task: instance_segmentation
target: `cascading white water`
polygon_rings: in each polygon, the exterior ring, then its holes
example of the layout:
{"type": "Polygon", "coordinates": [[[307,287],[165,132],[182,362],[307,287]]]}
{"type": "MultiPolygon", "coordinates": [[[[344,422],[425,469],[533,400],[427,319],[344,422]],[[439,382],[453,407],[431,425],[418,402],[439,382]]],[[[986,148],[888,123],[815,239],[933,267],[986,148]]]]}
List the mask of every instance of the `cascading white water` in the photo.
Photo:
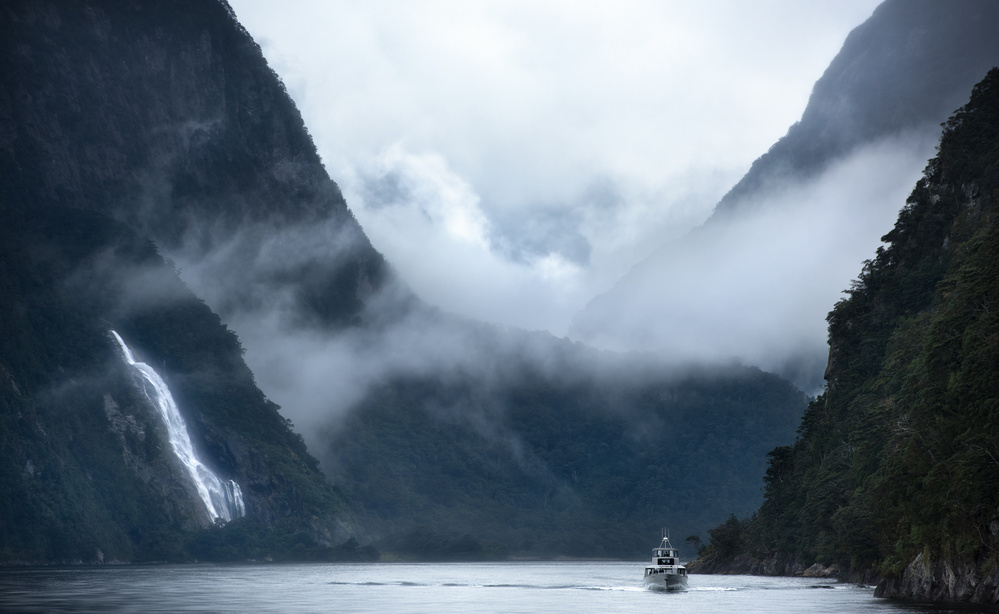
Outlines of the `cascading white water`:
{"type": "Polygon", "coordinates": [[[131,351],[117,332],[110,330],[113,336],[121,348],[126,362],[139,374],[141,386],[145,395],[158,410],[168,430],[170,443],[175,454],[192,479],[212,521],[220,519],[226,521],[245,516],[246,512],[241,490],[238,484],[232,480],[222,480],[196,457],[184,420],[167,386],[154,369],[145,363],[137,361],[131,351]]]}

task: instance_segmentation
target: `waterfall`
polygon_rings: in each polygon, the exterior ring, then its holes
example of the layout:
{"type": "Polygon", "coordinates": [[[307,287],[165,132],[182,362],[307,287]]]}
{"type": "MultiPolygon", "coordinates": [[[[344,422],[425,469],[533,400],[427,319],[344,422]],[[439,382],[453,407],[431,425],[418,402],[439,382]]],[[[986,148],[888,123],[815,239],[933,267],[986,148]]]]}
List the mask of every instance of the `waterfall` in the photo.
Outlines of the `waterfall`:
{"type": "Polygon", "coordinates": [[[221,520],[227,521],[244,516],[246,512],[241,490],[238,484],[232,480],[222,480],[197,458],[184,420],[167,386],[160,376],[148,364],[137,361],[131,351],[116,331],[110,330],[121,349],[125,360],[137,373],[144,394],[158,410],[168,430],[170,444],[176,456],[192,479],[200,497],[204,503],[211,521],[221,520]]]}

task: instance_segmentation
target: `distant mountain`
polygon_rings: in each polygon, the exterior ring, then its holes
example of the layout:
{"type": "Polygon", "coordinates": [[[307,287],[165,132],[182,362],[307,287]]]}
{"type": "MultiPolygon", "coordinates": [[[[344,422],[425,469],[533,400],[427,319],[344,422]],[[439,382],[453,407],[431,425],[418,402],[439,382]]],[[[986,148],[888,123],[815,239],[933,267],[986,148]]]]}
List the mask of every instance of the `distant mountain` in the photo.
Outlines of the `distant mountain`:
{"type": "Polygon", "coordinates": [[[557,555],[641,558],[662,526],[670,525],[676,536],[699,535],[734,509],[747,515],[759,501],[768,442],[794,440],[793,428],[805,402],[804,395],[779,377],[735,364],[724,368],[669,365],[646,356],[603,353],[566,341],[528,333],[498,334],[487,326],[469,324],[462,339],[489,349],[488,353],[470,352],[467,361],[428,376],[404,373],[384,381],[329,433],[324,447],[314,448],[339,487],[357,504],[381,550],[418,558],[476,558],[509,555],[549,557],[557,555]]]}
{"type": "Polygon", "coordinates": [[[683,238],[664,247],[639,264],[606,293],[596,298],[574,318],[571,337],[604,347],[665,352],[676,358],[727,359],[734,357],[787,376],[810,393],[820,386],[826,351],[822,318],[859,262],[878,244],[879,229],[890,223],[906,193],[932,151],[942,121],[964,101],[972,85],[999,60],[999,4],[986,0],[888,0],[848,36],[844,45],[815,86],[801,119],[757,161],[721,201],[707,222],[683,238]]]}
{"type": "Polygon", "coordinates": [[[185,273],[186,281],[225,317],[266,304],[291,319],[342,327],[362,318],[365,297],[380,290],[392,278],[384,259],[373,249],[322,166],[300,114],[254,42],[225,3],[208,0],[180,0],[176,2],[93,3],[6,2],[1,14],[3,94],[0,105],[5,130],[0,158],[0,195],[5,209],[24,210],[55,206],[92,210],[125,223],[149,237],[182,268],[197,265],[185,273]]]}
{"type": "Polygon", "coordinates": [[[667,522],[679,533],[701,533],[731,510],[747,512],[760,504],[765,450],[790,442],[807,399],[784,380],[754,368],[734,365],[699,367],[642,355],[601,352],[545,334],[508,330],[451,317],[418,301],[370,244],[323,167],[294,103],[224,1],[66,3],[24,0],[0,6],[0,287],[1,461],[0,560],[25,562],[371,557],[358,540],[410,557],[479,558],[509,554],[639,556],[667,522]],[[220,479],[238,482],[246,498],[246,517],[210,527],[200,497],[172,449],[147,387],[110,336],[111,329],[167,384],[190,431],[191,446],[220,479]],[[317,458],[340,491],[324,480],[310,453],[317,458]]]}
{"type": "Polygon", "coordinates": [[[768,152],[755,161],[748,173],[722,198],[712,217],[716,219],[744,208],[762,204],[758,197],[791,181],[799,182],[813,177],[863,145],[925,125],[937,126],[965,101],[972,85],[999,60],[999,43],[993,33],[999,20],[999,6],[987,0],[959,0],[943,3],[932,0],[889,0],[878,6],[870,18],[851,32],[835,58],[815,85],[802,117],[768,152]]]}
{"type": "Polygon", "coordinates": [[[965,601],[999,605],[999,531],[997,527],[999,458],[999,319],[991,306],[999,297],[999,79],[996,67],[974,88],[970,101],[947,120],[937,156],[930,161],[885,241],[828,317],[830,350],[827,391],[808,406],[795,444],[771,451],[764,505],[742,531],[719,531],[739,538],[722,541],[730,546],[712,554],[720,560],[745,551],[743,564],[778,573],[804,569],[813,562],[884,579],[877,594],[916,600],[965,601]]]}

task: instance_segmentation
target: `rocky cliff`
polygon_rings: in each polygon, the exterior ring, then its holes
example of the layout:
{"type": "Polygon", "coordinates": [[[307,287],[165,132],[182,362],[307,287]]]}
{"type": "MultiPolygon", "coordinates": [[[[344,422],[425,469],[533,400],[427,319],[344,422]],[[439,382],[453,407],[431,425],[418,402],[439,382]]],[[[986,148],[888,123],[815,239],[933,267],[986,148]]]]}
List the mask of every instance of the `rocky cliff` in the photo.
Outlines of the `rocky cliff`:
{"type": "MultiPolygon", "coordinates": [[[[905,569],[901,576],[882,580],[875,589],[875,596],[916,601],[951,602],[966,602],[995,605],[999,603],[999,570],[992,564],[985,561],[970,561],[964,558],[949,560],[945,558],[933,559],[921,552],[905,569]]],[[[993,532],[993,539],[997,536],[993,532]]]]}
{"type": "Polygon", "coordinates": [[[997,605],[999,535],[999,447],[999,389],[995,375],[999,359],[999,320],[991,306],[999,297],[999,227],[995,216],[999,189],[999,68],[993,68],[973,90],[970,101],[946,121],[938,152],[915,187],[895,225],[848,292],[829,314],[829,358],[826,390],[806,410],[795,445],[772,450],[764,503],[752,522],[714,529],[721,540],[705,554],[723,562],[745,552],[760,560],[781,556],[884,577],[877,594],[914,600],[965,601],[997,605]]]}
{"type": "Polygon", "coordinates": [[[27,562],[347,557],[357,555],[345,500],[325,479],[302,440],[257,387],[236,337],[186,284],[209,288],[214,307],[231,316],[279,294],[285,317],[336,329],[360,319],[365,299],[389,277],[385,262],[371,247],[323,169],[298,112],[255,45],[224,2],[51,2],[26,0],[0,6],[0,254],[0,418],[3,422],[0,521],[0,561],[27,562]],[[247,516],[214,528],[203,502],[172,448],[148,391],[124,362],[108,331],[115,328],[168,385],[187,424],[195,452],[212,471],[241,485],[247,516]],[[280,233],[304,227],[342,258],[313,261],[299,259],[300,245],[280,233]],[[176,265],[202,262],[197,274],[181,282],[176,265]]]}
{"type": "Polygon", "coordinates": [[[295,105],[251,38],[224,2],[189,0],[169,3],[51,2],[42,0],[5,3],[0,12],[2,86],[0,93],[0,198],[5,209],[28,210],[43,207],[70,207],[94,211],[120,221],[152,239],[175,262],[193,267],[186,275],[195,290],[226,318],[280,296],[286,317],[318,322],[325,326],[344,326],[361,317],[365,298],[381,289],[391,275],[383,259],[370,245],[323,166],[295,105]]]}
{"type": "Polygon", "coordinates": [[[293,557],[296,542],[320,555],[334,556],[330,547],[346,542],[351,535],[347,504],[326,482],[304,444],[255,385],[237,339],[206,306],[189,291],[146,238],[99,214],[75,209],[43,208],[27,211],[8,211],[0,228],[0,327],[0,420],[2,424],[0,489],[0,561],[7,563],[50,563],[293,557]],[[215,528],[204,502],[169,441],[171,436],[149,390],[128,366],[109,332],[116,329],[137,355],[161,375],[180,408],[193,446],[204,465],[224,480],[234,480],[241,489],[246,516],[215,528]]]}
{"type": "Polygon", "coordinates": [[[999,42],[992,34],[999,19],[999,7],[986,0],[961,0],[944,4],[930,0],[888,0],[877,7],[872,16],[849,34],[841,49],[815,85],[801,119],[761,157],[757,159],[744,177],[721,199],[712,217],[712,222],[743,209],[761,205],[760,196],[787,183],[807,181],[861,146],[926,124],[936,126],[965,101],[969,90],[999,59],[999,42]]]}

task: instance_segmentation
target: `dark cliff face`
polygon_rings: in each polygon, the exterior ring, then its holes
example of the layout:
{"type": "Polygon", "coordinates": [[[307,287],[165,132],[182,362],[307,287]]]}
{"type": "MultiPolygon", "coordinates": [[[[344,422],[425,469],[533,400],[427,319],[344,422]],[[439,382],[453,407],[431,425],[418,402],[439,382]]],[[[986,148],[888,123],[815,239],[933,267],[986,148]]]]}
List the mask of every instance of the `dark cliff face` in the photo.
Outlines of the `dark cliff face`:
{"type": "Polygon", "coordinates": [[[6,213],[0,233],[0,283],[4,298],[0,305],[0,416],[4,435],[0,447],[2,501],[0,515],[0,560],[7,562],[45,562],[157,560],[283,555],[281,542],[266,536],[295,527],[305,542],[332,544],[347,540],[347,509],[341,497],[328,486],[302,441],[256,387],[235,337],[208,308],[186,288],[148,240],[99,214],[69,208],[6,213]],[[205,507],[169,445],[166,428],[109,335],[110,328],[119,331],[139,357],[161,373],[183,413],[200,459],[221,477],[241,484],[248,514],[228,530],[251,533],[232,552],[203,545],[203,529],[210,524],[205,507]]]}
{"type": "Polygon", "coordinates": [[[321,548],[348,538],[346,503],[326,481],[298,435],[257,388],[236,337],[186,286],[160,252],[191,261],[213,254],[198,278],[228,314],[251,308],[263,295],[286,294],[287,317],[337,329],[363,317],[364,299],[392,278],[382,258],[372,249],[323,169],[297,110],[253,43],[223,2],[24,2],[5,2],[0,9],[0,211],[2,221],[0,374],[4,508],[0,516],[0,560],[37,562],[286,556],[294,545],[307,548],[294,556],[334,556],[321,548]],[[220,533],[207,530],[204,508],[170,450],[163,428],[107,335],[113,327],[165,378],[184,414],[196,449],[217,473],[242,485],[249,514],[220,533]],[[305,227],[328,238],[329,248],[344,258],[311,261],[295,258],[299,245],[269,241],[274,232],[305,227]],[[255,266],[265,248],[271,258],[267,267],[255,266]]]}
{"type": "Polygon", "coordinates": [[[3,84],[0,93],[0,175],[0,206],[17,210],[59,206],[96,211],[123,222],[147,236],[176,261],[200,262],[198,290],[224,315],[255,308],[264,295],[289,293],[289,316],[328,326],[342,326],[363,317],[364,299],[392,278],[382,257],[375,252],[347,208],[337,186],[327,176],[297,109],[253,42],[225,3],[205,0],[175,2],[12,2],[0,8],[3,84]],[[301,259],[302,237],[322,236],[326,251],[339,257],[301,259]],[[260,252],[268,251],[268,266],[259,265],[260,252]],[[288,237],[283,243],[272,238],[282,230],[288,237]]]}
{"type": "Polygon", "coordinates": [[[999,438],[999,386],[995,376],[999,358],[999,320],[991,306],[999,297],[999,237],[995,216],[999,187],[999,69],[992,69],[973,91],[970,101],[947,121],[937,156],[930,162],[885,242],[829,316],[830,354],[827,391],[808,407],[795,446],[774,449],[767,475],[766,500],[751,528],[751,541],[760,552],[792,553],[800,560],[875,570],[887,578],[880,594],[904,598],[999,603],[996,553],[999,545],[999,465],[996,461],[999,438]]]}
{"type": "Polygon", "coordinates": [[[927,0],[888,0],[879,6],[868,20],[850,33],[836,57],[815,85],[801,120],[763,156],[756,160],[749,171],[719,203],[713,215],[713,222],[758,203],[759,194],[792,181],[806,181],[858,147],[887,136],[922,126],[936,126],[965,101],[969,90],[999,59],[999,40],[993,35],[999,19],[999,4],[985,0],[960,0],[944,3],[927,0]]]}

